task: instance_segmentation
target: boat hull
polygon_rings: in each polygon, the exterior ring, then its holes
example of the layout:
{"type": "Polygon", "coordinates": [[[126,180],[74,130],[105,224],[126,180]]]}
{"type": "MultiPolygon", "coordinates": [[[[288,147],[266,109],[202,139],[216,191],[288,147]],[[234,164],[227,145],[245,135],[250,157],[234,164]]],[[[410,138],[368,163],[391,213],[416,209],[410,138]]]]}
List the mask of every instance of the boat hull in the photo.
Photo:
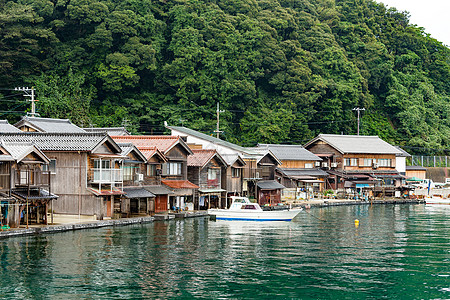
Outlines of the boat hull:
{"type": "Polygon", "coordinates": [[[235,211],[216,209],[208,209],[208,214],[216,217],[217,220],[225,220],[234,221],[232,220],[241,221],[290,221],[301,212],[301,209],[290,210],[282,211],[257,211],[253,212],[245,211],[235,211]]]}
{"type": "Polygon", "coordinates": [[[446,199],[437,197],[432,197],[434,198],[425,198],[425,201],[427,205],[450,205],[450,199],[446,199]]]}

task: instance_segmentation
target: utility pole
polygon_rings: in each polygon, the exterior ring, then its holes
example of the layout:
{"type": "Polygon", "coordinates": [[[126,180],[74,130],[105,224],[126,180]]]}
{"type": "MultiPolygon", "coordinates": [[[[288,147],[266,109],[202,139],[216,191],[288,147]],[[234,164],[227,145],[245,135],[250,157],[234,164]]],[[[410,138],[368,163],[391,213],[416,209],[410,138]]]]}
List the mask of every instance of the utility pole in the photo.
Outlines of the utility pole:
{"type": "Polygon", "coordinates": [[[359,135],[360,129],[359,131],[360,127],[360,113],[361,111],[365,111],[365,108],[361,108],[357,107],[352,109],[353,111],[357,111],[357,135],[359,135]]]}
{"type": "Polygon", "coordinates": [[[35,91],[34,87],[29,88],[27,87],[17,87],[13,90],[17,91],[21,91],[24,92],[24,97],[30,97],[31,105],[31,113],[27,113],[32,117],[35,117],[37,114],[36,115],[35,102],[39,100],[36,100],[35,97],[35,91]]]}
{"type": "Polygon", "coordinates": [[[217,111],[216,109],[217,117],[217,126],[215,131],[213,132],[216,132],[216,137],[219,138],[219,134],[224,131],[220,131],[219,129],[219,125],[220,113],[224,112],[224,111],[219,109],[219,102],[217,102],[217,111]]]}

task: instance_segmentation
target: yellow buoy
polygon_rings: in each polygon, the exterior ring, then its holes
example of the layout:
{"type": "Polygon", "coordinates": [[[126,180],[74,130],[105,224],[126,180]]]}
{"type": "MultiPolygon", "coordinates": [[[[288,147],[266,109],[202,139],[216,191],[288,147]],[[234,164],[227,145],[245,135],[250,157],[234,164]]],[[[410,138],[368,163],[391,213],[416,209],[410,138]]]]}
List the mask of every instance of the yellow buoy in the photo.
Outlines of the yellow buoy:
{"type": "Polygon", "coordinates": [[[357,227],[359,226],[359,220],[357,219],[355,219],[354,223],[356,228],[357,227]]]}

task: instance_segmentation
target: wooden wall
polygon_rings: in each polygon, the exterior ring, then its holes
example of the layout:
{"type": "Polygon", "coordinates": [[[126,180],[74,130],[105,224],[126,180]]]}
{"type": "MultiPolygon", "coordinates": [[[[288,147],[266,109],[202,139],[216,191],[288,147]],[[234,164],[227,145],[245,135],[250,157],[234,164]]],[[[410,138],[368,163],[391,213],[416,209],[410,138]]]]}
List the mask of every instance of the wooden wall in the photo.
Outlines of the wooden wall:
{"type": "Polygon", "coordinates": [[[281,167],[284,168],[292,168],[290,169],[299,168],[305,168],[305,164],[312,164],[313,168],[317,167],[315,165],[315,163],[316,161],[295,160],[283,160],[282,163],[281,167]]]}
{"type": "Polygon", "coordinates": [[[59,196],[59,199],[53,201],[53,209],[55,213],[71,214],[96,215],[106,214],[102,197],[98,197],[87,190],[87,180],[88,154],[84,152],[77,153],[75,152],[44,152],[49,159],[56,159],[56,173],[51,175],[51,192],[59,196]]]}

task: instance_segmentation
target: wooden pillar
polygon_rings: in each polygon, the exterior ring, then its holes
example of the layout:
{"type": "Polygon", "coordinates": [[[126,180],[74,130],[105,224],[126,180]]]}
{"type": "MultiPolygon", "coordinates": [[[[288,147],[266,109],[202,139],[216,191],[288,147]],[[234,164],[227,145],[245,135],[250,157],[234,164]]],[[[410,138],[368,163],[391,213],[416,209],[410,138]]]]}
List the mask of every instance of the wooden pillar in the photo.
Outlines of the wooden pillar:
{"type": "Polygon", "coordinates": [[[111,197],[111,219],[113,219],[114,213],[114,197],[113,195],[109,197],[111,197]]]}
{"type": "Polygon", "coordinates": [[[39,224],[40,224],[40,207],[39,203],[37,203],[36,208],[36,223],[39,224]]]}
{"type": "MultiPolygon", "coordinates": [[[[48,209],[48,203],[46,200],[45,205],[45,225],[48,225],[48,219],[47,215],[48,209]]],[[[52,201],[51,199],[50,201],[52,201]]]]}

